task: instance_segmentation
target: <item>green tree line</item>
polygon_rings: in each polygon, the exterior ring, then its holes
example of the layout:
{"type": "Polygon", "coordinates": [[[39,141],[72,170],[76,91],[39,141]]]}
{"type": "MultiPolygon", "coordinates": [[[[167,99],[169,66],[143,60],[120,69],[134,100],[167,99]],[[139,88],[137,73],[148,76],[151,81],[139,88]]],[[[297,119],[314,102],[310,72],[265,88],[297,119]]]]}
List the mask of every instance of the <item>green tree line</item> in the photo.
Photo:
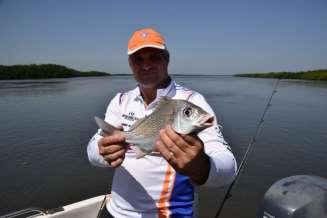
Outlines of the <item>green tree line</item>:
{"type": "Polygon", "coordinates": [[[305,71],[293,72],[279,72],[259,73],[241,74],[237,74],[234,76],[243,77],[264,78],[270,78],[289,79],[293,79],[312,80],[322,80],[327,81],[327,69],[320,69],[318,70],[305,71]]]}
{"type": "Polygon", "coordinates": [[[0,80],[19,79],[32,79],[55,78],[67,78],[71,77],[104,76],[110,76],[110,74],[108,73],[96,71],[89,71],[85,72],[65,67],[65,66],[53,64],[41,64],[39,65],[33,64],[29,65],[14,65],[10,66],[0,65],[0,80]]]}

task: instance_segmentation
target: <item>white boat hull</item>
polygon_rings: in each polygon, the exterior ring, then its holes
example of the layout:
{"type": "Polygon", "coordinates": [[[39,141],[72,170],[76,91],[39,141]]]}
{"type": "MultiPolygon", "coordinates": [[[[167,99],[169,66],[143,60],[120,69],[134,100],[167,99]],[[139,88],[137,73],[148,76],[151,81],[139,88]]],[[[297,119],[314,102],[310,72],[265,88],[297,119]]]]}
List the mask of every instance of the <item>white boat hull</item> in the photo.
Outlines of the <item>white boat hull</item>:
{"type": "MultiPolygon", "coordinates": [[[[102,196],[99,196],[88,199],[68,205],[62,207],[63,210],[61,211],[56,212],[52,214],[48,214],[35,216],[35,217],[40,218],[84,218],[97,217],[99,210],[104,199],[105,195],[100,195],[102,196]]],[[[110,199],[108,194],[107,198],[106,200],[110,199]]]]}

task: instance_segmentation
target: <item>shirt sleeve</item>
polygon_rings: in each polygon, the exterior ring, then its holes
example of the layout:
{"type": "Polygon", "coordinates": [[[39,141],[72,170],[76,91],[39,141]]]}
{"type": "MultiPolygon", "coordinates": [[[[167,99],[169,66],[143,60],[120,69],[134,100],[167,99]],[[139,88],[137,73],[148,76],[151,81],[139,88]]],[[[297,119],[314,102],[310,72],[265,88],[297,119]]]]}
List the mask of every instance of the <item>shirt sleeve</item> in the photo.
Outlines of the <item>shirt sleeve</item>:
{"type": "MultiPolygon", "coordinates": [[[[99,153],[98,142],[102,137],[100,134],[101,130],[102,129],[98,129],[98,130],[94,135],[89,142],[87,146],[87,152],[88,158],[91,164],[95,166],[104,167],[108,167],[110,166],[99,153]]],[[[118,128],[121,128],[121,111],[119,102],[122,94],[118,93],[110,102],[105,114],[105,121],[111,125],[118,128]]]]}
{"type": "Polygon", "coordinates": [[[229,145],[224,139],[221,131],[221,127],[218,123],[217,118],[214,112],[210,106],[206,101],[202,95],[198,93],[194,93],[189,99],[189,101],[199,106],[209,113],[215,117],[215,122],[213,126],[206,129],[200,132],[198,136],[204,144],[205,153],[209,156],[210,164],[210,168],[209,175],[207,180],[203,186],[212,187],[218,187],[230,184],[236,176],[237,167],[237,163],[229,145]]]}

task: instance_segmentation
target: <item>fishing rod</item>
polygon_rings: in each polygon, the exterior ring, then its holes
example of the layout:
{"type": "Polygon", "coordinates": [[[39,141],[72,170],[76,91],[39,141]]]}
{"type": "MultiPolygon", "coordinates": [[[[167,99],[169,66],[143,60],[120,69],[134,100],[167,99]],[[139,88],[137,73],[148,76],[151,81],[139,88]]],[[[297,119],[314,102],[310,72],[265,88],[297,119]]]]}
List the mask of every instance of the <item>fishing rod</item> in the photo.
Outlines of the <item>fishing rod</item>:
{"type": "Polygon", "coordinates": [[[102,201],[99,209],[97,213],[97,218],[101,218],[101,214],[105,208],[106,202],[106,196],[107,198],[106,192],[102,201]]]}
{"type": "Polygon", "coordinates": [[[272,92],[265,107],[261,117],[257,125],[255,133],[249,143],[246,151],[240,164],[235,177],[233,181],[229,186],[224,197],[223,201],[222,201],[218,210],[215,216],[215,218],[218,218],[227,200],[232,196],[230,193],[234,185],[240,176],[242,172],[242,170],[245,165],[249,154],[262,128],[264,122],[264,118],[268,110],[271,105],[271,103],[273,96],[277,91],[277,87],[279,83],[280,79],[277,79],[272,92]]]}

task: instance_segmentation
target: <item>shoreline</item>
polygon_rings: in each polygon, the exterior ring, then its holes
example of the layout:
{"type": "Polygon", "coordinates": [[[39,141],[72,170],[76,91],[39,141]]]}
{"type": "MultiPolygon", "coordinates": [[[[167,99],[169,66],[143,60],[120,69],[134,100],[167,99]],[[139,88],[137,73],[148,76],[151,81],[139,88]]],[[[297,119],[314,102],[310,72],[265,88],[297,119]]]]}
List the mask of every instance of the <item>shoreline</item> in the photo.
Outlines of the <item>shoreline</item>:
{"type": "Polygon", "coordinates": [[[39,79],[47,79],[62,78],[85,77],[111,76],[111,74],[109,73],[97,71],[79,71],[62,65],[50,64],[41,64],[39,65],[33,64],[29,65],[11,65],[13,66],[0,65],[0,80],[16,80],[39,79]]]}
{"type": "Polygon", "coordinates": [[[278,79],[289,79],[308,80],[323,81],[327,81],[327,69],[321,69],[317,70],[304,71],[294,72],[278,72],[258,73],[237,74],[233,75],[236,77],[242,77],[259,78],[278,79]]]}

